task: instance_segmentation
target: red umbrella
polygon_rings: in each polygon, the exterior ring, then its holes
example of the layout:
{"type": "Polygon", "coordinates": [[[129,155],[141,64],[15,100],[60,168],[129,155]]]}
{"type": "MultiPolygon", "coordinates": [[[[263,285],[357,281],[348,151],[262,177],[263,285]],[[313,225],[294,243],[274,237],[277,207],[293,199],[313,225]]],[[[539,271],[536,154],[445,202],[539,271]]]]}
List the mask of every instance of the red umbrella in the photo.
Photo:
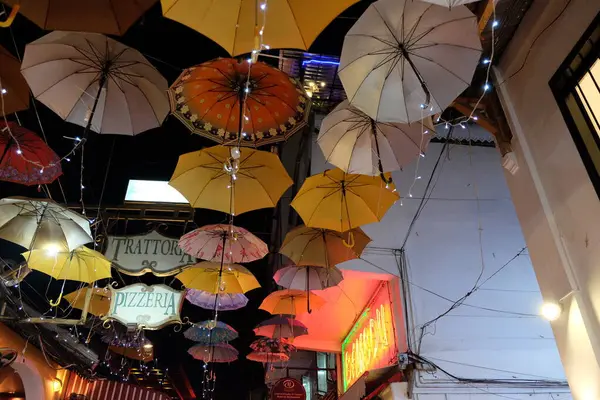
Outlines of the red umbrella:
{"type": "Polygon", "coordinates": [[[34,133],[12,122],[0,122],[0,180],[12,182],[27,185],[38,185],[51,183],[62,174],[62,171],[59,157],[48,146],[41,138],[34,133]]]}

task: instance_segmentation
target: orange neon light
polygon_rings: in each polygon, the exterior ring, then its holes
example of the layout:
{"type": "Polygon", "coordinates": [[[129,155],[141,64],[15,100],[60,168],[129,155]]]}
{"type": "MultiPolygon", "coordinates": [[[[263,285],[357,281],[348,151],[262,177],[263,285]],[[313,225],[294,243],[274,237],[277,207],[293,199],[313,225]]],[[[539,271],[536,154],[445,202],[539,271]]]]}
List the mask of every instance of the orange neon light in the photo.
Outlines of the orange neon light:
{"type": "Polygon", "coordinates": [[[348,337],[344,342],[342,350],[343,382],[345,391],[363,374],[367,371],[385,366],[389,363],[390,359],[394,357],[395,341],[391,309],[389,304],[382,304],[373,309],[367,309],[364,314],[370,318],[359,321],[348,337]]]}

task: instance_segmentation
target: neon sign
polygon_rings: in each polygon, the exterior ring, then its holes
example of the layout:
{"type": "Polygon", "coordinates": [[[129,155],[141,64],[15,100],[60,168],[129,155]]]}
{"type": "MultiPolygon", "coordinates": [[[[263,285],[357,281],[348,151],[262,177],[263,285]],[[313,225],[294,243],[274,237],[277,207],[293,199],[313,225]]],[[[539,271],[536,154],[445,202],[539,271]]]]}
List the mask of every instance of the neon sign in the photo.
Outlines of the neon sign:
{"type": "Polygon", "coordinates": [[[365,310],[344,341],[342,347],[343,388],[344,392],[359,378],[367,371],[388,366],[396,354],[396,340],[393,322],[393,317],[386,285],[380,289],[371,306],[365,310]]]}

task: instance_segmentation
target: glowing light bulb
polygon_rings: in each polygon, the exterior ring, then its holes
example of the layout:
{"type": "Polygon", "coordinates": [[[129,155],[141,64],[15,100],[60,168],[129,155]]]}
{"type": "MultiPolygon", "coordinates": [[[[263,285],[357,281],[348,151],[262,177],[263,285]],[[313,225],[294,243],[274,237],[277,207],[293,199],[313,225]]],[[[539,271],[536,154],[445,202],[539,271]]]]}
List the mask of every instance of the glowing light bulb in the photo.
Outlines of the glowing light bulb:
{"type": "Polygon", "coordinates": [[[542,316],[549,321],[553,321],[557,320],[560,316],[562,312],[562,307],[560,304],[552,302],[548,302],[544,303],[540,311],[542,316]]]}
{"type": "Polygon", "coordinates": [[[485,58],[482,60],[482,64],[488,64],[492,61],[488,58],[485,58]]]}
{"type": "Polygon", "coordinates": [[[498,26],[499,24],[500,23],[496,20],[494,20],[492,24],[493,29],[494,28],[498,26]]]}
{"type": "Polygon", "coordinates": [[[16,153],[20,155],[21,153],[22,155],[22,152],[19,148],[18,150],[17,148],[16,153]]]}
{"type": "Polygon", "coordinates": [[[2,88],[1,91],[2,94],[6,94],[7,92],[8,91],[4,88],[2,88]]]}
{"type": "Polygon", "coordinates": [[[43,249],[45,250],[47,255],[50,256],[56,256],[58,253],[60,249],[58,245],[52,244],[48,245],[43,249]]]}
{"type": "Polygon", "coordinates": [[[261,10],[263,10],[263,12],[266,8],[266,3],[262,3],[260,6],[261,10]]]}

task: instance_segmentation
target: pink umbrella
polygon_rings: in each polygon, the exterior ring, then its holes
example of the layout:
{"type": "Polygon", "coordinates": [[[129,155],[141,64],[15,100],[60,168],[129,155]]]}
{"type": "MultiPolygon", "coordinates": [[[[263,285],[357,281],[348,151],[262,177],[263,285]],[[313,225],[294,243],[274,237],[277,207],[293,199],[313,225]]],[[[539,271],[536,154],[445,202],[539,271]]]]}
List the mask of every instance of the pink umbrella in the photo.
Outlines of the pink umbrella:
{"type": "Polygon", "coordinates": [[[225,224],[216,224],[201,227],[182,236],[179,242],[179,247],[186,253],[198,258],[209,261],[217,262],[232,263],[249,262],[261,259],[268,253],[268,246],[264,242],[244,228],[233,226],[230,233],[230,226],[225,224]],[[223,255],[224,248],[226,249],[223,255]]]}
{"type": "Polygon", "coordinates": [[[209,346],[205,345],[194,345],[188,349],[188,353],[194,357],[195,359],[203,361],[207,363],[211,362],[220,363],[229,363],[237,360],[238,356],[238,352],[232,345],[224,343],[209,346]]]}
{"type": "Polygon", "coordinates": [[[284,362],[289,361],[290,356],[288,354],[279,352],[279,353],[260,352],[254,351],[245,356],[247,359],[252,361],[264,363],[273,363],[284,362]]]}
{"type": "Polygon", "coordinates": [[[306,266],[289,266],[280,269],[274,274],[274,279],[279,285],[289,289],[308,290],[322,290],[333,286],[337,286],[343,279],[341,271],[335,267],[326,268],[322,267],[306,266]]]}

